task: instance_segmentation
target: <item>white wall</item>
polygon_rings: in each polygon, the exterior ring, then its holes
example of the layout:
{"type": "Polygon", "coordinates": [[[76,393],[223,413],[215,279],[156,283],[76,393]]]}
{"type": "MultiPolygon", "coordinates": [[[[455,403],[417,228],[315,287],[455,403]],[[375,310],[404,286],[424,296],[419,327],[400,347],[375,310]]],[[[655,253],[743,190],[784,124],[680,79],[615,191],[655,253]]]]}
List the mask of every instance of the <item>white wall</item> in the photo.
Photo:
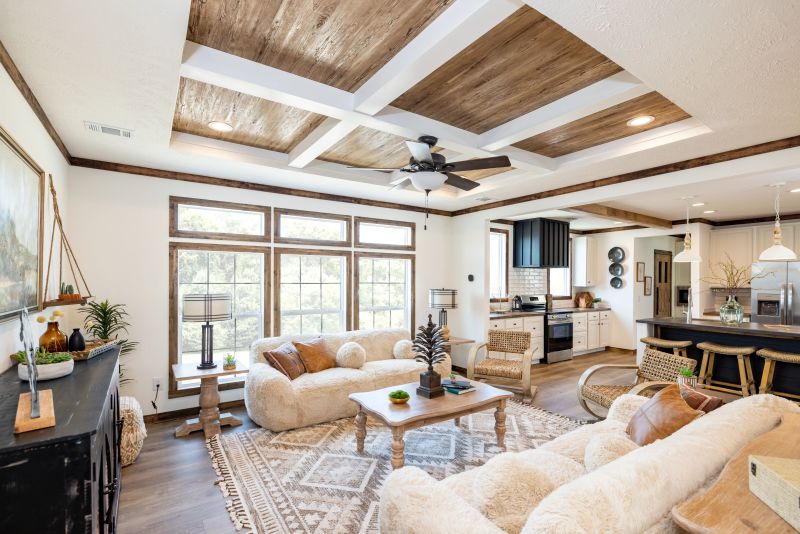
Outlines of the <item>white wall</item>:
{"type": "MultiPolygon", "coordinates": [[[[654,299],[655,289],[654,284],[650,296],[644,294],[644,282],[636,282],[635,269],[635,262],[643,262],[645,266],[644,276],[649,276],[653,278],[653,284],[655,283],[654,268],[654,250],[660,250],[669,251],[674,253],[674,244],[676,240],[673,236],[654,236],[656,237],[636,238],[634,244],[634,255],[633,276],[630,277],[630,281],[635,284],[634,293],[635,304],[634,307],[634,317],[638,319],[652,317],[654,314],[654,299]]],[[[673,289],[672,294],[673,302],[675,297],[673,289]]],[[[674,264],[677,266],[682,264],[674,264]]]]}
{"type": "MultiPolygon", "coordinates": [[[[46,173],[52,173],[62,213],[67,207],[68,193],[66,189],[66,183],[69,166],[66,161],[29,106],[17,89],[4,69],[0,69],[0,124],[46,173]]],[[[19,339],[19,320],[8,320],[0,324],[0,373],[13,365],[7,355],[22,349],[19,339]]],[[[45,209],[44,254],[45,270],[49,245],[49,232],[52,221],[52,210],[49,193],[46,193],[45,209]]],[[[51,275],[50,289],[57,285],[58,262],[56,258],[51,275]]],[[[43,326],[33,322],[37,338],[45,330],[43,326]]],[[[64,216],[66,226],[69,218],[64,216]]]]}
{"type": "MultiPolygon", "coordinates": [[[[415,322],[421,325],[428,312],[428,289],[436,287],[454,287],[448,244],[456,241],[451,232],[452,219],[431,215],[427,231],[423,230],[424,214],[256,192],[230,188],[182,182],[74,167],[70,176],[70,211],[73,246],[85,259],[84,272],[96,297],[126,304],[130,315],[130,338],[141,343],[124,361],[128,375],[134,381],[123,387],[124,393],[136,396],[146,413],[152,413],[152,377],[161,377],[162,391],[159,398],[159,412],[197,406],[197,397],[186,397],[167,400],[168,368],[168,223],[168,199],[170,195],[337,213],[417,222],[416,299],[415,322]]],[[[454,335],[462,335],[457,321],[460,310],[453,310],[449,317],[454,335]]],[[[222,401],[242,398],[242,389],[221,392],[222,401]]]]}

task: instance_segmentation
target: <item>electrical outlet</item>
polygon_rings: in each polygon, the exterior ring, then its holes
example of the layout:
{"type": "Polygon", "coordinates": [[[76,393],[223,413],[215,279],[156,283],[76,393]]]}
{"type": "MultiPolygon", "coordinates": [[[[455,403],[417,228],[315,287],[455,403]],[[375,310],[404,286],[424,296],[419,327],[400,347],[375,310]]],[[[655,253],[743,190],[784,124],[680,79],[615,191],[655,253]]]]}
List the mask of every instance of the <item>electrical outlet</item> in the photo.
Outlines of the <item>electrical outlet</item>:
{"type": "Polygon", "coordinates": [[[161,378],[159,377],[153,377],[152,380],[152,391],[157,391],[159,387],[160,389],[161,383],[161,378]]]}

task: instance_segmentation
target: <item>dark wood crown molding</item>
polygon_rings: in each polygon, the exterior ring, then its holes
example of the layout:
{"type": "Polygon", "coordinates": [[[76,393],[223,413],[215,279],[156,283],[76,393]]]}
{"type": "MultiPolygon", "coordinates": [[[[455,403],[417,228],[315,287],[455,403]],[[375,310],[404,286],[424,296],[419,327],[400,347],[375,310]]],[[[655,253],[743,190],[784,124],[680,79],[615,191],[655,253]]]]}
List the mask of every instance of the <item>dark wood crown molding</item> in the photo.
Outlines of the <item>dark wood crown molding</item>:
{"type": "Polygon", "coordinates": [[[68,163],[71,161],[71,155],[58,134],[32,91],[16,66],[16,65],[1,41],[0,42],[0,62],[23,97],[27,102],[36,116],[68,163]]]}

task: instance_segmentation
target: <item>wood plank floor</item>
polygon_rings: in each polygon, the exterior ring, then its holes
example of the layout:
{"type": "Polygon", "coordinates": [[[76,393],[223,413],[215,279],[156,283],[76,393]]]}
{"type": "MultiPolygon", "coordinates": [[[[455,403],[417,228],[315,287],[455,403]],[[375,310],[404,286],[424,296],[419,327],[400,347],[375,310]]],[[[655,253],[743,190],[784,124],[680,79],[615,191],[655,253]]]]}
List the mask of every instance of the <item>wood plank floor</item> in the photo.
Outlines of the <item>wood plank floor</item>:
{"type": "MultiPolygon", "coordinates": [[[[221,534],[236,533],[224,505],[224,499],[214,483],[216,476],[212,468],[201,432],[177,440],[172,433],[181,420],[148,424],[148,435],[141,453],[135,464],[123,469],[119,522],[119,531],[123,534],[158,534],[163,533],[186,534],[206,533],[221,534]]],[[[539,387],[533,404],[549,411],[578,419],[591,420],[587,413],[582,410],[576,401],[576,383],[582,372],[590,366],[600,363],[623,364],[635,362],[635,355],[625,352],[608,351],[577,357],[570,361],[549,365],[537,365],[533,367],[532,382],[539,387]]],[[[630,383],[633,378],[632,371],[614,369],[602,372],[603,383],[630,383]]],[[[243,408],[228,410],[243,420],[244,425],[224,432],[239,431],[255,427],[243,408]]]]}

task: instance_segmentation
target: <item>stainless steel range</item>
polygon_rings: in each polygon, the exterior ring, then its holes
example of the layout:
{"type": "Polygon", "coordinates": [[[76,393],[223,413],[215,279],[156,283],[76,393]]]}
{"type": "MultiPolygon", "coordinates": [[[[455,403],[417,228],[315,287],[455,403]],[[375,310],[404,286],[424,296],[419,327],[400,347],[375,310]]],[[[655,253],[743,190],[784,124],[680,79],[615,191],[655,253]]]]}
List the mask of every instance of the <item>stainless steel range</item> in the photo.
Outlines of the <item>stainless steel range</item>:
{"type": "Polygon", "coordinates": [[[554,363],[562,361],[571,360],[573,357],[572,351],[573,347],[573,325],[572,312],[547,312],[545,319],[547,363],[554,363]]]}

